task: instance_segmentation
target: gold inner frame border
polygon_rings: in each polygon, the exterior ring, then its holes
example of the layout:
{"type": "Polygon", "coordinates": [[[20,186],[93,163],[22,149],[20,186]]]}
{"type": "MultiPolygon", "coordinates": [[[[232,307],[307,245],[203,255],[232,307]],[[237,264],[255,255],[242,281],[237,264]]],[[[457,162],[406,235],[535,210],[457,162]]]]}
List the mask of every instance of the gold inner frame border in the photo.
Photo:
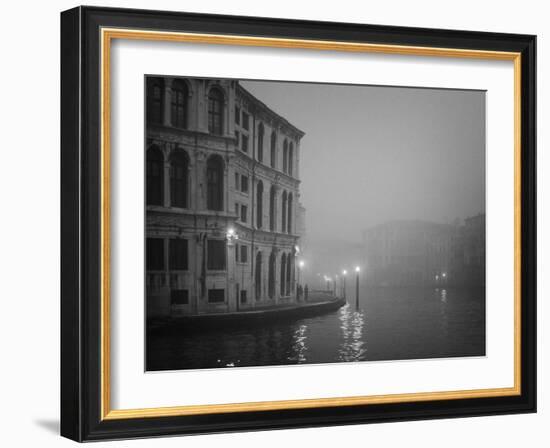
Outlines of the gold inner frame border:
{"type": "Polygon", "coordinates": [[[247,36],[154,31],[134,29],[101,28],[101,140],[101,246],[101,331],[100,346],[101,366],[100,379],[101,393],[100,418],[106,420],[211,414],[361,405],[512,396],[521,394],[521,53],[463,49],[313,40],[257,37],[247,36]],[[110,52],[112,39],[120,39],[266,47],[406,55],[513,61],[514,66],[514,289],[514,387],[395,394],[252,402],[125,409],[111,409],[110,328],[110,116],[110,52]]]}

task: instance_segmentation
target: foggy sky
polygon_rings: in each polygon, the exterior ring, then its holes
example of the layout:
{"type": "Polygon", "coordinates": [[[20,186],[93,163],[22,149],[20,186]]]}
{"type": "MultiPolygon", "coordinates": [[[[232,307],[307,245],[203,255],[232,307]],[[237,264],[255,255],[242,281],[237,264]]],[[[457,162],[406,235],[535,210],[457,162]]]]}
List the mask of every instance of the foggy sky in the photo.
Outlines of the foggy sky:
{"type": "Polygon", "coordinates": [[[249,81],[240,81],[243,86],[267,105],[306,133],[302,140],[300,157],[301,201],[306,209],[307,241],[346,241],[360,243],[362,229],[393,219],[416,219],[450,223],[456,218],[462,219],[485,211],[485,92],[450,90],[249,81]]]}

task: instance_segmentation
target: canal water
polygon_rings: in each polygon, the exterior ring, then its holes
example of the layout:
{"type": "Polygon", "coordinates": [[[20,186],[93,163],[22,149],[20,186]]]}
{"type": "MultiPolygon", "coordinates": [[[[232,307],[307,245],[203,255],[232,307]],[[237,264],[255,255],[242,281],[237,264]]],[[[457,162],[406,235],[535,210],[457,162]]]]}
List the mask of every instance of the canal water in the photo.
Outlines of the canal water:
{"type": "Polygon", "coordinates": [[[348,304],[336,311],[320,316],[305,318],[288,322],[272,322],[267,324],[236,328],[221,328],[165,334],[153,333],[149,335],[147,346],[147,370],[168,370],[277,365],[412,359],[447,357],[485,356],[485,289],[456,289],[408,288],[366,288],[361,290],[359,306],[355,305],[355,295],[348,295],[348,304]]]}

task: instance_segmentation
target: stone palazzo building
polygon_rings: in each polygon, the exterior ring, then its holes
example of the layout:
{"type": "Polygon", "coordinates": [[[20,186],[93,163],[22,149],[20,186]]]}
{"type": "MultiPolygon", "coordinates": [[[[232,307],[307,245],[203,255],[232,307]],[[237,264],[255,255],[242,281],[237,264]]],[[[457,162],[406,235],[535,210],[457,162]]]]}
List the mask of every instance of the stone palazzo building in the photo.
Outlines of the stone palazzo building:
{"type": "Polygon", "coordinates": [[[188,315],[241,311],[259,306],[287,304],[296,300],[296,259],[299,253],[304,209],[300,204],[299,179],[300,141],[305,134],[252,95],[235,80],[186,78],[146,77],[146,293],[148,317],[188,315]]]}
{"type": "Polygon", "coordinates": [[[375,226],[363,232],[363,250],[367,281],[374,286],[436,286],[477,287],[485,285],[485,214],[479,214],[451,224],[420,221],[392,221],[375,226]]]}

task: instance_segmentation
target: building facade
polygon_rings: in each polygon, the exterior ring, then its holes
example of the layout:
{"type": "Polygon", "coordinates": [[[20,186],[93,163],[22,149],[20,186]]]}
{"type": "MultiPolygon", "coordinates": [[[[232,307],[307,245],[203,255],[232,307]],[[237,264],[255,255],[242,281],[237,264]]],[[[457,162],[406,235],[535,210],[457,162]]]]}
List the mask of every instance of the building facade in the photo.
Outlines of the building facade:
{"type": "Polygon", "coordinates": [[[363,249],[367,280],[373,285],[380,286],[485,286],[485,214],[465,218],[464,223],[445,224],[422,221],[393,221],[373,227],[363,232],[363,249]]]}
{"type": "Polygon", "coordinates": [[[382,286],[426,285],[435,283],[439,280],[446,279],[449,268],[450,258],[450,250],[454,227],[450,225],[419,221],[393,221],[371,228],[364,232],[363,237],[366,258],[365,262],[367,269],[366,275],[371,284],[382,286]]]}
{"type": "Polygon", "coordinates": [[[476,285],[485,286],[486,276],[486,240],[485,236],[486,220],[485,214],[480,214],[466,218],[463,224],[456,230],[453,240],[451,249],[450,274],[454,284],[476,285]]]}
{"type": "Polygon", "coordinates": [[[265,305],[285,304],[296,300],[295,262],[300,242],[300,234],[296,221],[300,208],[299,178],[300,142],[304,133],[269,108],[234,80],[188,78],[146,77],[146,288],[148,317],[188,315],[238,311],[265,305]]]}

